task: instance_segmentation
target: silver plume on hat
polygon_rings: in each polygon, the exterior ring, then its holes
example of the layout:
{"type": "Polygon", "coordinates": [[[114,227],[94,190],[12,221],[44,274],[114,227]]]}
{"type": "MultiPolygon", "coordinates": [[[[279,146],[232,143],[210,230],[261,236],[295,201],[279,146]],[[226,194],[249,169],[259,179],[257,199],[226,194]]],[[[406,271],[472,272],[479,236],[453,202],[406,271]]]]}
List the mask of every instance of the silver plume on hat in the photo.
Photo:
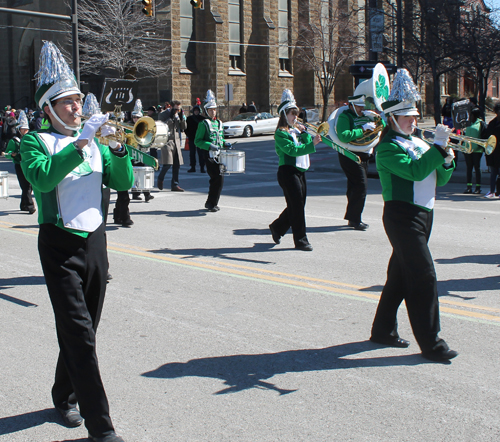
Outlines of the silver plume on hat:
{"type": "Polygon", "coordinates": [[[63,80],[70,79],[74,79],[74,74],[61,53],[54,43],[49,41],[45,41],[40,53],[39,66],[39,70],[36,75],[38,88],[39,87],[45,84],[51,84],[63,80]]]}
{"type": "Polygon", "coordinates": [[[398,69],[398,70],[394,79],[390,95],[387,101],[396,101],[415,102],[421,100],[421,96],[418,91],[414,83],[412,78],[409,73],[407,69],[398,69]]]}
{"type": "Polygon", "coordinates": [[[29,129],[29,125],[28,120],[26,114],[24,110],[20,110],[18,120],[17,128],[20,129],[29,129]]]}
{"type": "Polygon", "coordinates": [[[85,117],[89,118],[94,115],[102,113],[101,112],[100,106],[94,94],[92,93],[88,93],[85,99],[85,101],[82,110],[82,115],[85,117]]]}

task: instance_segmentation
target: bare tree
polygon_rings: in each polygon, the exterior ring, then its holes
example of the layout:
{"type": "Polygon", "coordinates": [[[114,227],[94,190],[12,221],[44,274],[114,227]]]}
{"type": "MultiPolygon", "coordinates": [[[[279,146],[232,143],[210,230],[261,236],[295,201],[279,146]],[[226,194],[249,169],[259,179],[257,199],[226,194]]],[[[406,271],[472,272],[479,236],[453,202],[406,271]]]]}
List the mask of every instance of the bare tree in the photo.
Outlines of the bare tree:
{"type": "Polygon", "coordinates": [[[84,74],[99,74],[111,71],[116,73],[119,78],[156,77],[165,74],[170,65],[167,55],[167,42],[160,39],[165,25],[141,12],[141,3],[134,0],[81,0],[78,6],[80,58],[80,71],[84,74]]]}
{"type": "Polygon", "coordinates": [[[402,27],[404,31],[403,39],[404,43],[403,57],[405,66],[415,75],[412,69],[418,66],[421,75],[426,75],[433,83],[433,103],[434,119],[436,124],[441,123],[441,99],[440,82],[441,76],[447,73],[457,71],[461,64],[460,59],[456,56],[458,43],[461,37],[459,32],[461,0],[436,1],[432,0],[403,1],[404,6],[402,27]]]}
{"type": "Polygon", "coordinates": [[[297,68],[312,71],[319,84],[323,101],[323,108],[322,121],[326,121],[329,99],[335,84],[337,77],[361,46],[360,32],[357,20],[357,14],[348,6],[349,2],[345,2],[340,0],[335,2],[318,0],[299,2],[299,26],[296,59],[297,68]]]}
{"type": "Polygon", "coordinates": [[[458,51],[463,65],[465,69],[475,74],[475,89],[474,94],[478,99],[478,105],[484,115],[489,76],[500,68],[500,31],[495,23],[491,18],[488,10],[472,9],[463,14],[461,25],[461,39],[459,43],[460,51],[458,51]]]}

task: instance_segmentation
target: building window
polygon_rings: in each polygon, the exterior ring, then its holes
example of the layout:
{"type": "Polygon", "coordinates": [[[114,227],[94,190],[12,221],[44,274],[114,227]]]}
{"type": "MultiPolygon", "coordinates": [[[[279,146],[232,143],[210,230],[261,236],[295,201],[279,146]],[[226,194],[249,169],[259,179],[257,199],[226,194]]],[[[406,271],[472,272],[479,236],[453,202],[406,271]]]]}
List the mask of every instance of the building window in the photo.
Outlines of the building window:
{"type": "Polygon", "coordinates": [[[193,15],[193,8],[187,0],[186,2],[180,2],[180,33],[181,55],[181,69],[192,71],[196,69],[196,49],[194,41],[195,39],[195,31],[193,15]]]}
{"type": "Polygon", "coordinates": [[[280,71],[282,72],[291,73],[290,52],[289,10],[290,12],[289,0],[278,0],[278,22],[279,54],[279,59],[280,71]]]}
{"type": "Polygon", "coordinates": [[[499,78],[497,77],[493,77],[492,82],[492,97],[498,97],[498,92],[499,78]]]}
{"type": "Polygon", "coordinates": [[[229,36],[229,47],[230,69],[243,71],[243,64],[241,52],[242,33],[241,18],[242,9],[241,6],[241,0],[228,0],[228,14],[229,36]]]}

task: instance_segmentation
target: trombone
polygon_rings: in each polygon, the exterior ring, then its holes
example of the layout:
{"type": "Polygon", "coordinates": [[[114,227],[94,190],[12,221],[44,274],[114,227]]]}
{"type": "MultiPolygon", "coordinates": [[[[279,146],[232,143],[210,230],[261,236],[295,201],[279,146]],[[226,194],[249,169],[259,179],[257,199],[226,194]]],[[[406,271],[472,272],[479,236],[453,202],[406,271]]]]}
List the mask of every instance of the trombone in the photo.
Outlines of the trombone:
{"type": "MultiPolygon", "coordinates": [[[[495,149],[497,140],[495,136],[491,135],[488,139],[484,140],[476,138],[463,135],[452,134],[450,134],[450,139],[458,140],[459,144],[448,143],[447,147],[460,151],[464,153],[468,154],[472,153],[474,148],[473,145],[474,144],[481,146],[484,150],[486,155],[491,155],[495,149]]],[[[429,132],[435,135],[435,129],[420,129],[420,138],[421,138],[428,143],[433,144],[433,139],[425,137],[424,133],[429,132]]]]}
{"type": "Polygon", "coordinates": [[[361,160],[359,156],[345,148],[341,146],[333,141],[329,134],[330,126],[328,122],[323,122],[318,125],[314,125],[303,121],[301,119],[297,119],[299,123],[303,124],[309,131],[313,131],[321,136],[323,142],[333,149],[357,163],[361,165],[361,160]]]}

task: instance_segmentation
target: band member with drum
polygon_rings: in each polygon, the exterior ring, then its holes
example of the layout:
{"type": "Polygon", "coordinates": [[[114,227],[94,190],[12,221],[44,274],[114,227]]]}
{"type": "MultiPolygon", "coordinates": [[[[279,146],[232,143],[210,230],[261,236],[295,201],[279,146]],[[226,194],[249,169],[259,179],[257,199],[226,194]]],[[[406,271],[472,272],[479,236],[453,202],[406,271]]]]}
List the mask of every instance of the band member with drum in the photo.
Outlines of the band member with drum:
{"type": "Polygon", "coordinates": [[[35,213],[36,209],[32,197],[32,186],[26,179],[22,170],[21,165],[20,144],[23,136],[29,132],[29,125],[27,117],[24,111],[21,109],[18,120],[17,133],[8,143],[6,150],[6,154],[9,154],[13,161],[18,181],[22,191],[20,206],[20,210],[29,212],[31,214],[35,213]]]}
{"type": "Polygon", "coordinates": [[[381,295],[372,328],[371,341],[388,346],[399,347],[409,347],[409,341],[400,338],[397,329],[397,312],[401,302],[405,301],[412,329],[424,358],[434,361],[445,362],[457,356],[457,352],[449,349],[445,341],[438,336],[440,329],[437,281],[432,257],[428,245],[432,225],[436,186],[443,186],[448,182],[454,169],[454,154],[452,149],[447,147],[449,136],[452,130],[444,125],[437,125],[433,146],[412,135],[416,126],[416,118],[419,114],[414,102],[421,99],[407,70],[399,69],[394,80],[393,88],[388,100],[382,104],[388,123],[377,149],[376,164],[380,178],[384,203],[383,221],[385,230],[393,249],[387,272],[387,280],[381,295]]]}
{"type": "Polygon", "coordinates": [[[223,123],[217,117],[217,105],[215,97],[212,91],[208,89],[204,105],[205,112],[209,118],[204,120],[198,124],[195,140],[195,145],[203,150],[205,163],[207,172],[210,177],[208,197],[204,207],[210,212],[216,212],[220,210],[218,204],[223,186],[224,177],[219,163],[216,161],[221,149],[227,148],[232,145],[224,141],[223,123]]]}
{"type": "Polygon", "coordinates": [[[109,115],[96,114],[86,121],[81,132],[82,95],[73,73],[54,44],[46,41],[42,48],[36,101],[52,124],[48,130],[28,133],[23,137],[20,148],[22,159],[21,166],[27,179],[32,185],[38,205],[39,234],[38,246],[41,263],[54,314],[60,350],[52,393],[53,403],[67,427],[81,426],[84,418],[91,442],[124,442],[116,433],[110,418],[108,402],[101,378],[96,352],[96,331],[101,315],[105,295],[108,266],[102,204],[102,185],[118,190],[128,190],[133,184],[132,166],[126,149],[118,143],[110,141],[110,147],[98,144],[95,134],[100,129],[103,136],[113,134],[113,128],[105,125],[109,115]]]}
{"type": "Polygon", "coordinates": [[[299,112],[295,99],[291,91],[287,89],[283,92],[281,103],[278,109],[280,119],[275,134],[275,149],[279,159],[279,166],[277,176],[279,184],[283,191],[287,206],[276,220],[269,225],[273,240],[277,245],[291,227],[295,246],[297,250],[310,251],[314,250],[309,242],[306,233],[305,208],[307,189],[305,173],[310,165],[309,154],[316,151],[315,147],[321,140],[321,135],[316,135],[314,139],[306,132],[306,128],[302,125],[297,123],[297,116],[299,112]]]}
{"type": "MultiPolygon", "coordinates": [[[[344,219],[348,220],[348,226],[358,230],[364,231],[370,226],[362,221],[362,214],[366,200],[368,181],[367,170],[368,172],[368,160],[373,152],[373,148],[369,147],[364,152],[357,149],[356,153],[359,157],[361,161],[359,164],[339,153],[339,162],[347,178],[347,190],[346,194],[348,202],[344,219]]],[[[349,108],[340,114],[338,118],[336,129],[339,140],[345,143],[350,143],[363,137],[376,128],[376,123],[373,121],[376,114],[373,112],[365,112],[365,95],[356,95],[348,97],[349,108]]]]}

